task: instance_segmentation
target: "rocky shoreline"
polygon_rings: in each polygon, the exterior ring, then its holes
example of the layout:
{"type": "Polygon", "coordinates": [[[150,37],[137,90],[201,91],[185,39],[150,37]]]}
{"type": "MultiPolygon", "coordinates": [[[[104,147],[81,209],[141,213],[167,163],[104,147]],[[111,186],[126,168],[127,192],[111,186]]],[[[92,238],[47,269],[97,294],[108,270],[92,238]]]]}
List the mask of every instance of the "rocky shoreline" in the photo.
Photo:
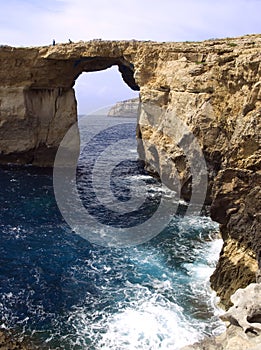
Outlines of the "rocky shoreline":
{"type": "Polygon", "coordinates": [[[12,332],[5,329],[0,329],[0,349],[3,350],[32,350],[37,349],[28,341],[26,341],[22,339],[16,339],[16,338],[12,333],[12,332]]]}
{"type": "Polygon", "coordinates": [[[207,339],[193,345],[182,348],[182,350],[259,350],[261,346],[261,283],[254,283],[249,285],[244,289],[239,289],[232,295],[231,299],[233,306],[225,314],[221,316],[221,319],[226,322],[227,326],[226,332],[216,337],[207,339]]]}
{"type": "MultiPolygon", "coordinates": [[[[161,177],[162,181],[170,187],[175,187],[178,181],[181,185],[181,197],[189,201],[194,196],[195,203],[211,205],[211,218],[219,223],[224,244],[216,270],[211,278],[211,286],[217,293],[226,311],[232,304],[229,299],[240,288],[244,288],[254,283],[261,267],[261,162],[261,149],[260,145],[261,129],[261,35],[248,35],[240,38],[213,40],[196,43],[165,43],[130,41],[94,41],[33,48],[14,48],[7,46],[0,47],[0,163],[11,163],[51,166],[57,149],[68,128],[77,121],[76,101],[73,88],[74,82],[81,73],[104,69],[117,64],[124,80],[133,90],[140,90],[140,107],[137,126],[138,150],[148,170],[161,177]],[[203,153],[204,162],[199,165],[200,153],[203,153]],[[208,180],[204,188],[206,175],[208,180]]],[[[216,349],[225,349],[226,338],[221,345],[216,343],[216,349]]],[[[237,326],[233,325],[227,330],[229,334],[237,326]]]]}

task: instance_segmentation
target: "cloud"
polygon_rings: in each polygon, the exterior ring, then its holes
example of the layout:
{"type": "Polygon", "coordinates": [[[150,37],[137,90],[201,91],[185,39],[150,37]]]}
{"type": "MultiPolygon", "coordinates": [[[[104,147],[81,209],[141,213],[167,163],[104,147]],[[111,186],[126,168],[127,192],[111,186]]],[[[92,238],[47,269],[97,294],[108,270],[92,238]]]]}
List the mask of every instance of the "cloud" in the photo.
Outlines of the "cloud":
{"type": "Polygon", "coordinates": [[[54,33],[55,31],[60,39],[65,35],[73,35],[75,40],[88,40],[93,38],[114,39],[131,39],[167,41],[184,40],[202,40],[214,36],[219,37],[241,35],[254,32],[260,31],[260,17],[261,3],[257,0],[240,0],[236,1],[228,0],[215,1],[201,0],[196,1],[188,0],[183,2],[175,0],[163,0],[159,1],[147,0],[136,0],[128,1],[110,0],[109,2],[104,0],[97,0],[92,3],[81,0],[65,0],[60,2],[64,4],[63,12],[54,14],[49,14],[47,21],[53,25],[54,33]]]}
{"type": "Polygon", "coordinates": [[[200,0],[186,0],[182,1],[174,0],[163,0],[159,1],[153,0],[97,0],[93,1],[77,0],[48,0],[44,1],[36,0],[12,0],[6,1],[0,0],[1,6],[1,12],[0,16],[1,24],[2,41],[8,42],[13,45],[36,45],[49,44],[54,37],[57,41],[64,42],[70,38],[76,41],[96,38],[111,39],[133,39],[167,41],[194,40],[201,40],[213,37],[222,37],[243,35],[249,33],[260,32],[260,22],[261,4],[260,0],[222,0],[218,1],[200,0]]]}
{"type": "Polygon", "coordinates": [[[8,1],[0,0],[0,30],[1,36],[0,38],[1,44],[7,44],[17,46],[22,46],[39,45],[43,44],[46,39],[50,34],[48,24],[45,20],[49,13],[56,13],[58,10],[58,6],[56,6],[57,1],[47,1],[45,2],[25,0],[10,0],[8,1]],[[44,3],[44,6],[41,4],[44,3]]]}

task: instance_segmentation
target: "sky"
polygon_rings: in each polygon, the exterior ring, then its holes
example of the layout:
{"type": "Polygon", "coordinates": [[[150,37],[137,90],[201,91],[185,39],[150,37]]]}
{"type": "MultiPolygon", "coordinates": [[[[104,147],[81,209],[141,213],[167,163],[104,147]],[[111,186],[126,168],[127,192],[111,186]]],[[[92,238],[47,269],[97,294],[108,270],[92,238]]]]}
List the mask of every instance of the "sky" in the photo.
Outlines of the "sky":
{"type": "MultiPolygon", "coordinates": [[[[0,45],[23,46],[39,46],[51,44],[53,39],[57,42],[66,42],[70,39],[75,42],[81,40],[87,41],[93,39],[117,40],[126,39],[165,41],[197,41],[214,38],[232,37],[255,33],[261,33],[261,0],[153,0],[34,0],[0,0],[0,45]]],[[[105,71],[93,73],[84,73],[78,79],[75,86],[78,104],[78,110],[80,114],[88,113],[97,108],[136,96],[138,92],[133,92],[122,80],[116,68],[113,68],[105,71]]]]}

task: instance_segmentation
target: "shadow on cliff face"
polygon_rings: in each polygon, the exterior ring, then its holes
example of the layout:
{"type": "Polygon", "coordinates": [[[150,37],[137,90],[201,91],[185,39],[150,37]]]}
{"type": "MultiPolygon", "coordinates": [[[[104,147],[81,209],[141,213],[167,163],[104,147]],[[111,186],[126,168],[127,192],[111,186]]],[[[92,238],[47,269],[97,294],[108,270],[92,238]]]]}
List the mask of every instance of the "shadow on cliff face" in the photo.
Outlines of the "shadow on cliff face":
{"type": "Polygon", "coordinates": [[[258,261],[260,269],[261,252],[260,239],[261,225],[260,220],[261,204],[261,195],[260,186],[261,180],[260,175],[249,170],[231,169],[227,169],[218,173],[213,190],[214,198],[211,209],[211,215],[213,219],[221,224],[220,231],[223,239],[225,243],[221,252],[219,261],[215,271],[211,278],[212,287],[216,290],[226,308],[230,306],[230,296],[239,288],[244,288],[249,284],[256,281],[256,275],[258,271],[258,261]]]}
{"type": "MultiPolygon", "coordinates": [[[[230,252],[230,256],[224,254],[224,247],[221,252],[219,260],[215,271],[210,278],[211,286],[217,293],[220,299],[221,306],[227,309],[232,306],[230,299],[231,295],[234,294],[237,289],[247,287],[251,283],[256,282],[256,273],[251,265],[255,262],[250,257],[248,262],[246,258],[238,261],[238,264],[234,263],[230,260],[233,253],[230,252]]],[[[234,255],[236,258],[236,251],[234,255]]]]}
{"type": "Polygon", "coordinates": [[[213,190],[213,201],[211,209],[211,215],[212,219],[221,224],[221,233],[224,240],[231,238],[235,240],[246,249],[252,250],[253,254],[261,267],[261,245],[260,240],[261,224],[260,220],[261,204],[261,192],[260,188],[261,178],[260,174],[248,170],[236,169],[227,169],[220,172],[216,178],[213,190]]]}

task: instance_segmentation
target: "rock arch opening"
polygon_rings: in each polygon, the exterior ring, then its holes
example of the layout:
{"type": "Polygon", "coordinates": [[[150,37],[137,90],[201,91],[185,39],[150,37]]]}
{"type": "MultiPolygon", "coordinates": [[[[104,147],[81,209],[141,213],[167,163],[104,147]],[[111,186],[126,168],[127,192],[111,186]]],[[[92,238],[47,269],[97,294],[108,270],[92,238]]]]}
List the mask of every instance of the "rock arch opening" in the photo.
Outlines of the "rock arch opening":
{"type": "Polygon", "coordinates": [[[117,58],[95,57],[80,57],[82,58],[75,59],[73,64],[74,70],[74,80],[76,80],[81,73],[86,72],[91,72],[104,70],[112,67],[113,66],[118,66],[119,71],[121,74],[124,82],[132,89],[139,92],[139,87],[135,80],[134,75],[134,68],[133,64],[127,61],[123,58],[117,58]]]}
{"type": "Polygon", "coordinates": [[[113,66],[105,70],[85,73],[84,71],[77,79],[74,86],[75,94],[77,102],[77,112],[80,116],[92,113],[107,106],[111,106],[119,102],[139,97],[138,91],[131,89],[123,80],[117,66],[113,66]]]}

